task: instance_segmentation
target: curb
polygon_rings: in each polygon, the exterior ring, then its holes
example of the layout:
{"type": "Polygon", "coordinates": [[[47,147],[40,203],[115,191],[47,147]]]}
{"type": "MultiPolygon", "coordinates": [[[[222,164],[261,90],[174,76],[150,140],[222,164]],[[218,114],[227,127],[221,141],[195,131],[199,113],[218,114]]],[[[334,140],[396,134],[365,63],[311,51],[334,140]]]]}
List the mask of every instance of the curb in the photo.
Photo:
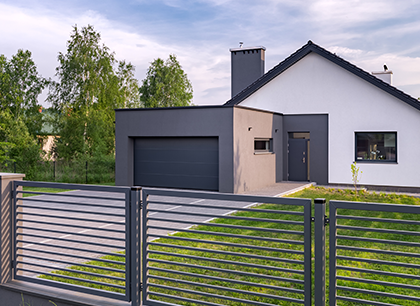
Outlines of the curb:
{"type": "Polygon", "coordinates": [[[316,183],[314,182],[307,184],[285,192],[275,195],[273,196],[278,197],[283,197],[300,191],[316,185],[316,183]]]}

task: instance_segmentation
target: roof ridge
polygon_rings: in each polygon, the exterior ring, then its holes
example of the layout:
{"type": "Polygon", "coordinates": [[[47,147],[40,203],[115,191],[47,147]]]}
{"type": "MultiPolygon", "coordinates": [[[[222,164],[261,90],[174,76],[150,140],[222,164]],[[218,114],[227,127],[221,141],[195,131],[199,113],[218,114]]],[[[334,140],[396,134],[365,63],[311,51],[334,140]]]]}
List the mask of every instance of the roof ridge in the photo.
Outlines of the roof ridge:
{"type": "Polygon", "coordinates": [[[307,43],[286,58],[267,72],[225,103],[226,106],[235,105],[241,102],[291,66],[311,52],[314,52],[323,57],[337,64],[343,68],[353,73],[397,98],[420,110],[420,101],[392,85],[378,78],[348,61],[318,45],[309,40],[307,43]]]}

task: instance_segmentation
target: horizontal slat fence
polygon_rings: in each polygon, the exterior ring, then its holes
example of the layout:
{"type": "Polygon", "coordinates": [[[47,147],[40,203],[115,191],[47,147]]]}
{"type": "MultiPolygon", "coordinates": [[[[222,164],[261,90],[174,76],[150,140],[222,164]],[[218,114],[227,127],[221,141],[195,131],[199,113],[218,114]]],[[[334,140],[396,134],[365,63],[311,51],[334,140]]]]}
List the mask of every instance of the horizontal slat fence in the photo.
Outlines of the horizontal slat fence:
{"type": "Polygon", "coordinates": [[[329,292],[330,305],[420,305],[420,207],[412,205],[388,204],[330,201],[330,267],[329,292]]]}
{"type": "Polygon", "coordinates": [[[14,211],[15,239],[14,275],[15,279],[117,299],[126,301],[130,301],[130,212],[130,188],[124,187],[98,186],[24,181],[16,181],[14,187],[15,207],[14,211]],[[22,186],[48,188],[43,191],[22,191],[22,186]],[[57,194],[51,190],[64,191],[57,194]],[[24,197],[25,193],[31,197],[24,197]]]}
{"type": "Polygon", "coordinates": [[[164,305],[232,305],[311,305],[311,200],[250,196],[201,192],[189,192],[143,188],[143,305],[157,306],[164,305]]]}

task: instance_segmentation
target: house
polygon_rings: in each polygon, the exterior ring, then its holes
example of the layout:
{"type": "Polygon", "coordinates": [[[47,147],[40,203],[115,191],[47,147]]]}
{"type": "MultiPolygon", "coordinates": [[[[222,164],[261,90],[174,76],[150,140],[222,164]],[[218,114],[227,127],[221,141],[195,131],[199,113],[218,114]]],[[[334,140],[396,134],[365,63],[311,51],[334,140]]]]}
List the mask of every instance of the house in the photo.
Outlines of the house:
{"type": "Polygon", "coordinates": [[[56,115],[50,107],[46,109],[41,106],[40,111],[43,115],[43,123],[41,129],[37,135],[38,141],[41,148],[46,154],[44,155],[44,159],[51,160],[55,160],[55,156],[53,150],[56,139],[60,137],[55,133],[52,123],[55,119],[56,115]]]}
{"type": "Polygon", "coordinates": [[[232,98],[223,105],[158,109],[126,109],[116,110],[116,184],[200,189],[239,193],[263,187],[282,181],[311,181],[320,184],[352,184],[350,166],[355,160],[363,173],[360,184],[385,188],[392,186],[401,190],[420,187],[420,163],[417,157],[417,147],[420,143],[420,102],[392,86],[392,71],[370,74],[310,41],[305,45],[269,71],[264,74],[265,47],[231,49],[232,67],[232,98]]]}

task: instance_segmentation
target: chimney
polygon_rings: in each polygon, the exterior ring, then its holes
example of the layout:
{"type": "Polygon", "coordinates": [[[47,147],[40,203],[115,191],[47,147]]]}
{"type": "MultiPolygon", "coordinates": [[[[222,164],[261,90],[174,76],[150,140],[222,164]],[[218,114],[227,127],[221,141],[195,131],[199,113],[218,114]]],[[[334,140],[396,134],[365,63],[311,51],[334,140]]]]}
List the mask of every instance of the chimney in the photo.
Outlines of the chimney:
{"type": "Polygon", "coordinates": [[[371,74],[385,82],[391,85],[392,85],[392,78],[393,72],[388,70],[384,70],[386,71],[372,72],[371,74]]]}
{"type": "Polygon", "coordinates": [[[265,52],[266,48],[262,46],[254,47],[242,47],[242,42],[240,48],[234,48],[230,49],[231,55],[231,93],[232,97],[233,97],[255,81],[259,78],[264,74],[265,58],[265,52]]]}

